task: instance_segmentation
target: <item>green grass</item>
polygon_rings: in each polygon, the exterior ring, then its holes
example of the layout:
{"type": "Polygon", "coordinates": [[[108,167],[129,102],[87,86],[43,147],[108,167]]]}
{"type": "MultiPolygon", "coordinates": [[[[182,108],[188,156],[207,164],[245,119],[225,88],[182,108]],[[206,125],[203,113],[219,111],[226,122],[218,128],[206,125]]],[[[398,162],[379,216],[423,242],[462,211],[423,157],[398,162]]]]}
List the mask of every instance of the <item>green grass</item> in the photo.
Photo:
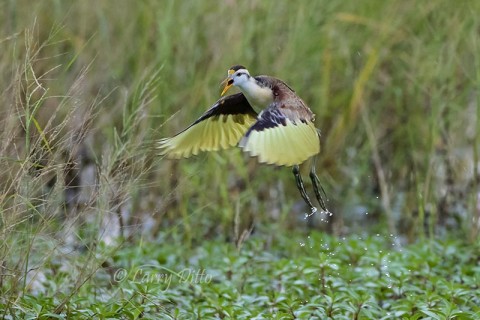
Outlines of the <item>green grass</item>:
{"type": "Polygon", "coordinates": [[[478,257],[480,173],[480,105],[478,96],[480,79],[480,48],[478,39],[480,3],[476,1],[318,1],[312,2],[262,1],[142,1],[114,5],[106,1],[6,1],[0,3],[0,310],[3,318],[54,313],[59,317],[76,316],[136,318],[162,314],[187,318],[192,313],[238,317],[265,312],[265,317],[306,317],[302,312],[335,312],[335,318],[430,317],[447,313],[459,319],[478,316],[477,300],[468,293],[477,287],[478,257]],[[314,111],[322,134],[322,149],[317,167],[333,216],[315,215],[311,221],[304,220],[306,210],[289,169],[261,165],[234,149],[173,162],[158,156],[154,141],[182,130],[217,100],[228,66],[242,63],[254,74],[271,74],[288,82],[314,111]],[[180,272],[183,267],[212,271],[212,283],[179,284],[179,280],[167,290],[153,284],[137,283],[130,273],[151,262],[156,270],[180,272]],[[128,282],[112,283],[112,278],[121,267],[129,272],[128,282]],[[339,269],[319,283],[322,266],[339,269]],[[301,232],[308,226],[316,230],[309,241],[301,232]],[[389,289],[386,267],[393,281],[389,289]],[[390,249],[394,236],[397,250],[390,249]],[[254,226],[255,237],[247,238],[254,226]],[[437,240],[457,237],[460,241],[437,240]],[[328,242],[330,250],[318,246],[328,242]],[[391,262],[380,251],[390,253],[391,262]]]}

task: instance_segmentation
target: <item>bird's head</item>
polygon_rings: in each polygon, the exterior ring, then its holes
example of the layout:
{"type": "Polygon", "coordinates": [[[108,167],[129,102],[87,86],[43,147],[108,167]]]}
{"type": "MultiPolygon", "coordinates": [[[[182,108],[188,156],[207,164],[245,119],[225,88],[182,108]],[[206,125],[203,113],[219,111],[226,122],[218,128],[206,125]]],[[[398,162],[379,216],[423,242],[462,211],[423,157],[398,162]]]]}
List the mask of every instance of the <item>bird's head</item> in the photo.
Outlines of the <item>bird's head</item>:
{"type": "Polygon", "coordinates": [[[230,68],[227,72],[227,78],[221,83],[224,84],[224,88],[221,94],[222,97],[232,86],[232,85],[241,87],[244,84],[249,81],[250,77],[251,77],[247,69],[243,66],[239,65],[235,65],[230,68]]]}

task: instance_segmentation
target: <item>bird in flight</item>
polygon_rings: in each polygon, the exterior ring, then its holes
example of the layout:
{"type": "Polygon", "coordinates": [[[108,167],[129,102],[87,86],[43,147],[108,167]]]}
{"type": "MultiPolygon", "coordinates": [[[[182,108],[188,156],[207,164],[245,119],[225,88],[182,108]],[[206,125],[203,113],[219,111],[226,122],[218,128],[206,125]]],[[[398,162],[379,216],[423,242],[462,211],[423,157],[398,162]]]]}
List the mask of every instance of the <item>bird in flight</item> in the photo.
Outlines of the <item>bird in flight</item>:
{"type": "MultiPolygon", "coordinates": [[[[223,81],[224,87],[220,99],[191,125],[173,137],[161,139],[158,144],[160,154],[172,159],[186,158],[197,154],[201,151],[215,151],[228,148],[237,145],[252,156],[258,157],[259,162],[281,166],[292,166],[297,186],[303,198],[314,214],[316,208],[312,203],[305,189],[299,169],[299,165],[308,159],[317,155],[320,151],[320,144],[319,133],[314,125],[315,115],[304,102],[285,82],[274,77],[262,75],[258,76],[251,76],[249,72],[244,66],[236,65],[228,70],[227,78],[223,81]],[[237,86],[242,92],[230,95],[223,96],[233,86],[237,86]],[[254,110],[262,110],[259,114],[254,110]]],[[[325,193],[315,172],[315,162],[314,160],[309,174],[317,200],[324,211],[328,211],[322,197],[325,193]]]]}

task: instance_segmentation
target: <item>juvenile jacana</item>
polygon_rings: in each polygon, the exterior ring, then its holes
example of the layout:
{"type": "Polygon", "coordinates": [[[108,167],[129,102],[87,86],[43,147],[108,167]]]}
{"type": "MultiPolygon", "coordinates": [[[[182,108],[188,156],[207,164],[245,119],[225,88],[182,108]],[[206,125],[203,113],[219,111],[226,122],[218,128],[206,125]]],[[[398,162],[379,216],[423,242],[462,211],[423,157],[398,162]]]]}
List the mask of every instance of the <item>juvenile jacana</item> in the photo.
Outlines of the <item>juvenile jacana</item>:
{"type": "MultiPolygon", "coordinates": [[[[187,128],[171,138],[166,138],[159,141],[159,146],[162,155],[176,159],[196,155],[201,151],[214,151],[238,145],[253,156],[257,156],[259,162],[281,166],[292,166],[297,186],[303,198],[314,213],[316,210],[306,192],[299,169],[299,165],[311,157],[317,155],[320,150],[319,132],[314,125],[315,116],[300,97],[284,82],[276,78],[268,76],[259,76],[253,77],[245,67],[240,65],[235,65],[228,70],[227,78],[222,82],[225,86],[219,100],[197,120],[187,128]],[[227,96],[223,95],[233,86],[238,86],[241,92],[227,96]],[[255,109],[262,110],[258,115],[255,109]]],[[[315,160],[310,171],[310,176],[316,197],[322,209],[327,211],[322,195],[325,195],[315,171],[315,160]]]]}

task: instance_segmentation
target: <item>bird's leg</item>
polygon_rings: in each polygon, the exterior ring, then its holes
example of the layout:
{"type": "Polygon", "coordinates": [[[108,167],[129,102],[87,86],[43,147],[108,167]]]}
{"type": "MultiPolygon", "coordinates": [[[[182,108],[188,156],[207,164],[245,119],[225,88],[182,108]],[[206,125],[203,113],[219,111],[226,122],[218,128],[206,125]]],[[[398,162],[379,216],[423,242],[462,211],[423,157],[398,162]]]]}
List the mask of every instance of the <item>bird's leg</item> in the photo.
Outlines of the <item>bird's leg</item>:
{"type": "Polygon", "coordinates": [[[298,190],[300,191],[302,197],[306,203],[310,206],[312,213],[314,213],[317,209],[313,205],[311,201],[306,192],[301,175],[300,174],[299,166],[294,164],[293,169],[293,174],[294,174],[298,190]]]}
{"type": "Polygon", "coordinates": [[[316,158],[315,158],[311,167],[310,173],[310,177],[316,197],[323,211],[328,211],[326,207],[325,202],[322,196],[322,194],[327,198],[326,194],[323,188],[320,183],[320,181],[317,175],[316,174],[316,165],[315,167],[316,162],[316,158]]]}

